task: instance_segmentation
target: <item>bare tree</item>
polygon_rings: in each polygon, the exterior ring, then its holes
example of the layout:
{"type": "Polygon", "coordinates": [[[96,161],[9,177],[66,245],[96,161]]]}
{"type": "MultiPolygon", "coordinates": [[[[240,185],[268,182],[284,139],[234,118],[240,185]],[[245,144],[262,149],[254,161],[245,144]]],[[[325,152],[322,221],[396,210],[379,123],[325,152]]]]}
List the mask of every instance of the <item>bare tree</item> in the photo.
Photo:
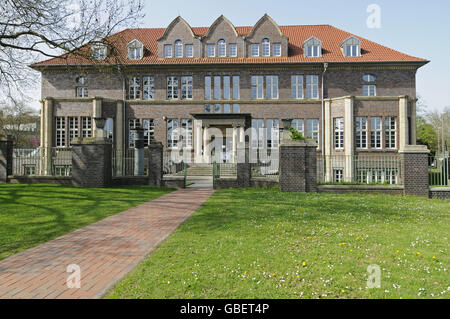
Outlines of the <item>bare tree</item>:
{"type": "Polygon", "coordinates": [[[123,28],[134,26],[143,19],[143,5],[142,0],[6,0],[0,0],[0,93],[9,96],[35,84],[37,73],[31,70],[28,65],[36,62],[43,57],[51,58],[63,55],[62,59],[76,55],[91,60],[90,52],[86,48],[90,45],[106,41],[108,36],[123,28]]]}

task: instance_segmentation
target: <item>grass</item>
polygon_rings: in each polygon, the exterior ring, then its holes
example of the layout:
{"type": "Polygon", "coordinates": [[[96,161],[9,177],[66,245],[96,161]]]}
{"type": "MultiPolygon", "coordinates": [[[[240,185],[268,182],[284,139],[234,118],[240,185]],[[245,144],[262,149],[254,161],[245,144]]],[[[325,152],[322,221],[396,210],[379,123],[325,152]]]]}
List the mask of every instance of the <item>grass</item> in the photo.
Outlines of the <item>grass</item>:
{"type": "Polygon", "coordinates": [[[0,259],[47,241],[74,230],[158,197],[172,190],[159,188],[144,186],[123,187],[99,189],[91,188],[78,188],[65,186],[47,185],[30,185],[0,184],[0,259]]]}
{"type": "Polygon", "coordinates": [[[139,266],[107,293],[106,298],[448,298],[450,287],[448,269],[449,227],[450,201],[443,201],[409,197],[369,194],[305,194],[283,193],[276,189],[219,190],[139,266]],[[368,276],[367,266],[377,264],[381,269],[381,288],[366,289],[368,276]]]}

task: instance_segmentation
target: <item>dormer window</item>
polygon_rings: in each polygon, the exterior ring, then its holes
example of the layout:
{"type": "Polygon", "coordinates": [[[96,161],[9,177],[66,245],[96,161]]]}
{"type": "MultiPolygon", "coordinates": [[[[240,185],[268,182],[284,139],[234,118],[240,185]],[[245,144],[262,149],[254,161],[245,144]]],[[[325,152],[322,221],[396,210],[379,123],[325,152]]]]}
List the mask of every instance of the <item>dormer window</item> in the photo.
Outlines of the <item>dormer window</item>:
{"type": "Polygon", "coordinates": [[[164,57],[169,58],[171,58],[173,53],[172,52],[172,45],[170,44],[166,45],[164,45],[164,57]]]}
{"type": "Polygon", "coordinates": [[[270,42],[268,38],[264,38],[262,41],[262,56],[266,57],[269,56],[270,56],[270,42]]]}
{"type": "Polygon", "coordinates": [[[193,45],[191,44],[186,44],[185,49],[185,53],[186,57],[193,57],[193,45]]]}
{"type": "Polygon", "coordinates": [[[273,56],[281,56],[281,44],[279,43],[274,43],[273,46],[273,56]]]}
{"type": "Polygon", "coordinates": [[[341,47],[343,51],[344,56],[349,57],[357,57],[361,56],[361,41],[355,37],[351,36],[345,40],[344,41],[341,45],[341,47]]]}
{"type": "Polygon", "coordinates": [[[106,45],[99,43],[97,43],[92,45],[92,58],[96,60],[104,60],[106,57],[107,53],[107,49],[106,45]]]}
{"type": "Polygon", "coordinates": [[[237,45],[234,43],[230,44],[229,45],[229,56],[232,57],[236,57],[237,55],[237,45]]]}
{"type": "Polygon", "coordinates": [[[207,47],[207,56],[210,57],[215,57],[215,45],[213,44],[208,44],[207,47]]]}
{"type": "Polygon", "coordinates": [[[306,57],[321,57],[322,55],[322,42],[318,39],[316,37],[312,37],[310,38],[304,42],[303,47],[304,53],[306,57]]]}
{"type": "Polygon", "coordinates": [[[221,57],[225,57],[226,55],[226,44],[225,40],[222,39],[218,41],[218,56],[221,57]]]}
{"type": "Polygon", "coordinates": [[[175,57],[179,58],[182,57],[183,57],[183,44],[181,40],[177,40],[176,42],[175,40],[175,57]]]}
{"type": "Polygon", "coordinates": [[[259,44],[251,44],[251,56],[254,57],[258,57],[259,55],[259,44]]]}
{"type": "Polygon", "coordinates": [[[140,41],[136,40],[134,40],[130,42],[127,47],[128,53],[128,59],[134,60],[138,60],[142,58],[143,56],[143,45],[140,41]]]}

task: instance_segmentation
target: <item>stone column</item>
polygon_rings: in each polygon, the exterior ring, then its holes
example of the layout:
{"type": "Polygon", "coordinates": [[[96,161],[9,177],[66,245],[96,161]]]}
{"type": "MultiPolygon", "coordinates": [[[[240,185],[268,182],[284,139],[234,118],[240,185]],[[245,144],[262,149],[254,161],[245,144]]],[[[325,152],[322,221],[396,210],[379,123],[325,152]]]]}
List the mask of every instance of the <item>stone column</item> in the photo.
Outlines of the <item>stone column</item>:
{"type": "Polygon", "coordinates": [[[210,160],[211,154],[211,146],[209,142],[209,138],[208,134],[209,126],[206,126],[206,124],[203,128],[203,159],[204,163],[210,163],[211,159],[210,160]]]}
{"type": "Polygon", "coordinates": [[[7,183],[8,181],[8,176],[13,174],[12,173],[13,150],[13,141],[11,136],[8,136],[8,137],[0,139],[0,183],[7,183]]]}
{"type": "Polygon", "coordinates": [[[333,177],[332,175],[331,160],[332,138],[332,129],[331,106],[331,100],[326,100],[325,103],[325,112],[324,117],[325,127],[322,129],[324,133],[324,146],[325,166],[324,168],[325,172],[325,182],[331,182],[333,177]]]}
{"type": "Polygon", "coordinates": [[[243,188],[250,187],[251,183],[251,166],[249,158],[249,150],[248,143],[240,142],[237,146],[237,165],[236,163],[237,169],[237,188],[243,188]]]}
{"type": "Polygon", "coordinates": [[[429,197],[429,181],[428,162],[429,150],[424,145],[407,145],[405,148],[399,151],[402,158],[402,173],[404,189],[404,195],[410,195],[422,196],[429,197]]]}
{"type": "Polygon", "coordinates": [[[148,184],[152,186],[162,186],[163,182],[163,146],[161,142],[155,142],[148,145],[149,158],[148,169],[149,169],[148,180],[148,184]]]}
{"type": "Polygon", "coordinates": [[[399,98],[399,122],[398,120],[399,126],[399,151],[405,150],[408,143],[409,130],[408,127],[408,111],[407,107],[408,105],[406,96],[404,96],[399,98]]]}
{"type": "Polygon", "coordinates": [[[202,124],[200,120],[194,120],[195,134],[194,133],[195,145],[195,158],[194,163],[198,163],[202,162],[202,141],[203,137],[202,124]]]}
{"type": "Polygon", "coordinates": [[[237,162],[237,148],[239,136],[238,135],[238,131],[239,127],[235,126],[233,126],[232,141],[232,162],[235,163],[237,162]]]}
{"type": "Polygon", "coordinates": [[[345,168],[344,181],[350,182],[353,181],[354,173],[354,120],[353,101],[353,97],[345,98],[344,105],[344,140],[345,168]]]}
{"type": "Polygon", "coordinates": [[[74,185],[80,187],[109,187],[112,183],[112,143],[106,139],[102,140],[94,138],[74,138],[72,141],[72,180],[74,185]]]}
{"type": "MultiPolygon", "coordinates": [[[[98,97],[94,97],[93,102],[93,119],[98,118],[102,118],[102,99],[98,97]]],[[[96,125],[93,125],[92,128],[93,132],[92,136],[95,137],[102,138],[104,137],[102,128],[97,128],[96,125]]]]}
{"type": "Polygon", "coordinates": [[[54,136],[53,132],[54,132],[53,126],[54,120],[54,104],[52,98],[46,98],[43,102],[43,108],[42,113],[44,118],[43,119],[44,128],[42,129],[43,135],[41,138],[41,142],[44,142],[41,145],[41,175],[52,175],[52,154],[51,149],[53,146],[54,136]]]}
{"type": "Polygon", "coordinates": [[[112,168],[115,170],[116,176],[123,176],[123,164],[124,142],[124,116],[123,118],[124,112],[124,105],[122,101],[118,101],[116,105],[116,112],[114,130],[114,139],[115,143],[114,147],[113,152],[115,152],[115,166],[117,167],[112,168]]]}
{"type": "Polygon", "coordinates": [[[416,105],[417,99],[412,99],[410,103],[411,107],[410,113],[411,121],[411,126],[410,128],[411,132],[410,136],[411,136],[410,144],[412,145],[416,145],[417,140],[416,133],[416,125],[417,127],[416,118],[416,105]]]}

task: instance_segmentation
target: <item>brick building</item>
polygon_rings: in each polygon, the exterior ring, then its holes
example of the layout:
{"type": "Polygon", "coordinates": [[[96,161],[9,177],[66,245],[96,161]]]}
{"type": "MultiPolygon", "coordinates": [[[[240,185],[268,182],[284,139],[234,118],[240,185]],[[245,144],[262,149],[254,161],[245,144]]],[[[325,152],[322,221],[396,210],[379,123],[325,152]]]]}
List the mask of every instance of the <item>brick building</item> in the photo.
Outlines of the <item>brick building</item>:
{"type": "Polygon", "coordinates": [[[397,154],[408,145],[416,143],[416,70],[429,61],[404,54],[328,25],[280,26],[266,14],[254,26],[236,27],[222,15],[209,27],[192,28],[183,18],[177,17],[167,28],[145,29],[126,29],[95,45],[88,47],[94,59],[73,56],[55,58],[31,65],[42,74],[42,107],[41,144],[45,147],[69,147],[72,137],[87,137],[99,134],[112,138],[115,150],[125,150],[134,146],[132,129],[137,125],[144,126],[147,143],[153,140],[162,142],[166,150],[184,148],[205,162],[212,161],[217,152],[205,146],[222,133],[219,143],[223,150],[218,161],[235,162],[237,145],[253,127],[250,139],[252,147],[278,148],[281,119],[293,119],[292,125],[306,136],[316,140],[318,154],[325,155],[328,178],[338,180],[351,179],[354,154],[397,154]],[[103,132],[95,128],[93,118],[108,118],[103,132]],[[337,166],[330,161],[333,155],[346,155],[345,160],[337,166]]]}

